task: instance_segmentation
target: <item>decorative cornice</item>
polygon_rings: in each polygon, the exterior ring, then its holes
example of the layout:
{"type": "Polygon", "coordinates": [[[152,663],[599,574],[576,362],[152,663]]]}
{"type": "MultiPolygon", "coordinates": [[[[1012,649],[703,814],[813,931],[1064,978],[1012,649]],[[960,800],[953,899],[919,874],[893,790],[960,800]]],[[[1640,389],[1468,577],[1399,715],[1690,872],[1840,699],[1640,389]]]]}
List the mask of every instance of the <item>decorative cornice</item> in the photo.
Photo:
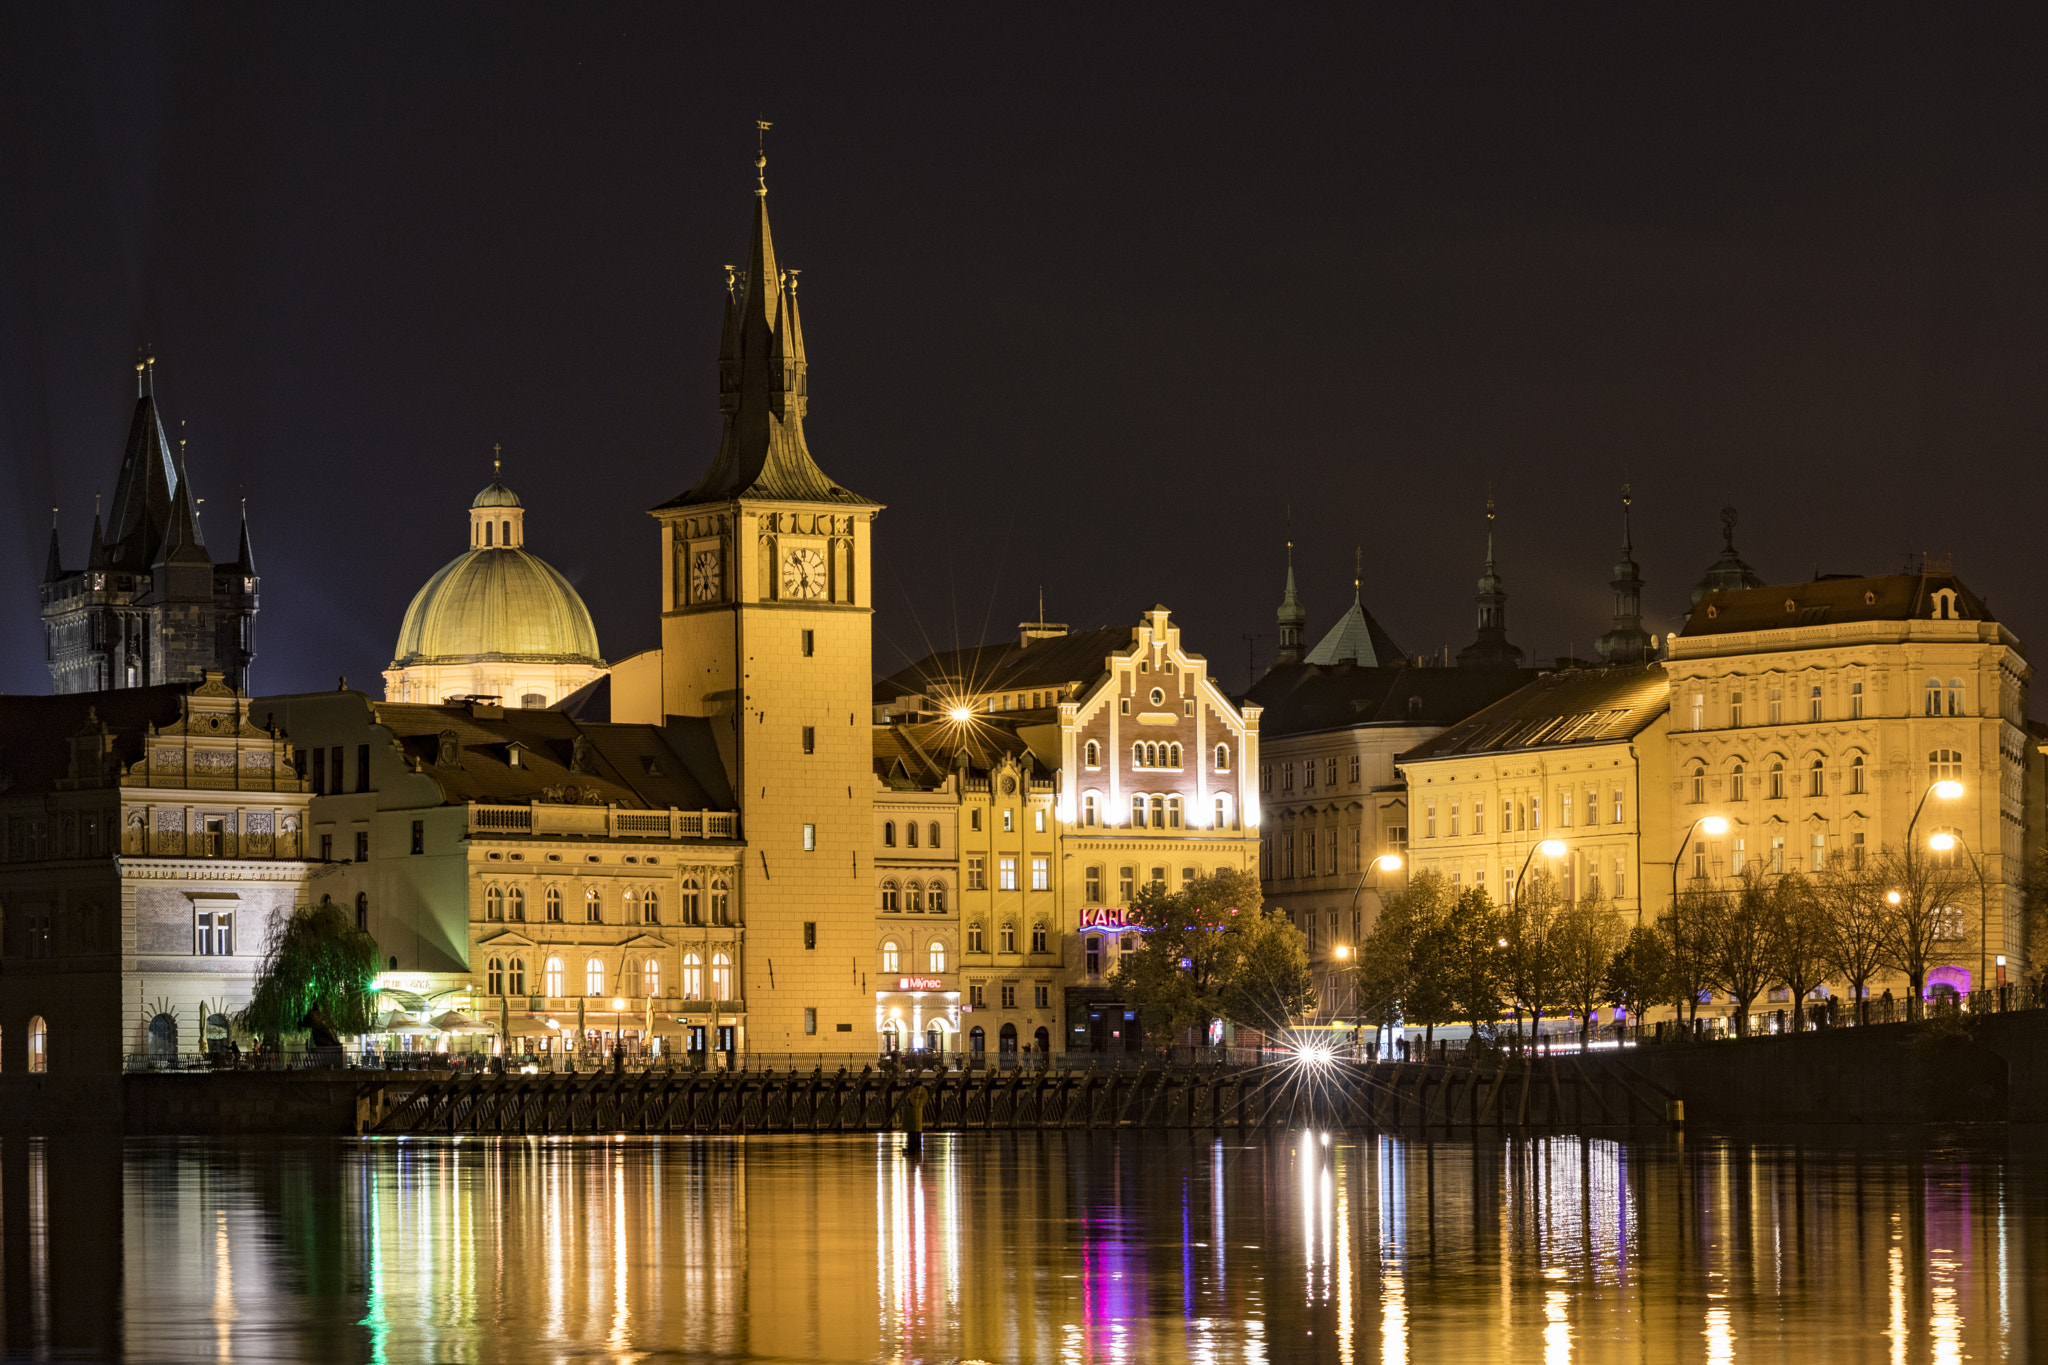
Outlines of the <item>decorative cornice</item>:
{"type": "Polygon", "coordinates": [[[304,860],[278,860],[250,861],[189,858],[156,858],[139,855],[120,855],[114,859],[117,871],[125,877],[135,880],[168,881],[243,881],[304,882],[314,865],[304,860]]]}

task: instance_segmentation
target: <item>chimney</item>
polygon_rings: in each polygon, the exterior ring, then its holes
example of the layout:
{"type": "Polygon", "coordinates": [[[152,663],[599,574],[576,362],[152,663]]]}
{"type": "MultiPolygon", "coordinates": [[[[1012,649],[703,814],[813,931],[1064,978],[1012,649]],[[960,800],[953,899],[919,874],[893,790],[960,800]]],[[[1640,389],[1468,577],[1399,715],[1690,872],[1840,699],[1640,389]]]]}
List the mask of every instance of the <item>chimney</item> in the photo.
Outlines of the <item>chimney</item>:
{"type": "Polygon", "coordinates": [[[1051,623],[1040,621],[1019,623],[1020,637],[1020,648],[1028,648],[1033,641],[1063,638],[1068,632],[1068,626],[1063,623],[1051,623]]]}

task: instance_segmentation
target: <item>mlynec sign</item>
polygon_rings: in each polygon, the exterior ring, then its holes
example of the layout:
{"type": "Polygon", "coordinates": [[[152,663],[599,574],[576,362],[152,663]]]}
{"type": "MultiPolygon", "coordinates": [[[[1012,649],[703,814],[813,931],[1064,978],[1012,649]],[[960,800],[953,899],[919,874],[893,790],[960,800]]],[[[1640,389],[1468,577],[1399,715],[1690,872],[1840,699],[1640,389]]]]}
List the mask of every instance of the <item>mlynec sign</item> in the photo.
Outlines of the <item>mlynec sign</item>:
{"type": "Polygon", "coordinates": [[[945,983],[942,977],[899,977],[897,989],[901,991],[933,991],[945,989],[945,983]]]}

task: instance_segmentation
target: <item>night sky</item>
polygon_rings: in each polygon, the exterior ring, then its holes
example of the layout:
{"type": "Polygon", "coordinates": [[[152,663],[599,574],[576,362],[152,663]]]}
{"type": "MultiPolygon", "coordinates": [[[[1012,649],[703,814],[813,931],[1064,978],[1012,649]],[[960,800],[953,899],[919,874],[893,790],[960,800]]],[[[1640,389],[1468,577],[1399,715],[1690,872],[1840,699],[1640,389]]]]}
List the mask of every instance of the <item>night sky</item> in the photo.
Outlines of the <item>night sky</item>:
{"type": "Polygon", "coordinates": [[[183,418],[209,547],[228,558],[246,495],[264,586],[256,690],[380,686],[410,596],[466,543],[466,509],[501,442],[534,549],[578,585],[612,660],[657,643],[655,506],[693,483],[713,453],[721,266],[744,262],[757,118],[770,118],[768,183],[779,252],[803,273],[813,452],[832,477],[878,501],[876,665],[1011,630],[1038,609],[1077,628],[1124,622],[1163,601],[1230,688],[1244,684],[1247,632],[1269,660],[1290,510],[1312,641],[1347,604],[1357,545],[1370,609],[1412,653],[1469,641],[1488,490],[1497,498],[1511,637],[1537,658],[1580,653],[1607,627],[1622,482],[1633,482],[1650,630],[1676,627],[1734,503],[1741,551],[1770,582],[1899,569],[1917,551],[1941,552],[2025,641],[2048,642],[2038,547],[2048,395],[2048,48],[2029,18],[1931,8],[1401,7],[1319,24],[1280,6],[1237,8],[1241,27],[1193,26],[1186,10],[454,5],[162,5],[0,6],[0,475],[5,489],[0,691],[47,692],[35,595],[55,503],[69,566],[84,561],[95,489],[111,493],[145,342],[174,441],[183,418]]]}

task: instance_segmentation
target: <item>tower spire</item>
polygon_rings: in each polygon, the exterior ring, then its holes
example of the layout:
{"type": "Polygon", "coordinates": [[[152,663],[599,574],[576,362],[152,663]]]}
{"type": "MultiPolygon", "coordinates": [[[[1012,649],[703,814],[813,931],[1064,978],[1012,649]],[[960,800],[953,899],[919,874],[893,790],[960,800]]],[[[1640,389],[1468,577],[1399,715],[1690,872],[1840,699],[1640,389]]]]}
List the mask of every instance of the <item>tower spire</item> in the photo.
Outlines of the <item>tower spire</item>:
{"type": "Polygon", "coordinates": [[[59,508],[53,505],[49,546],[44,583],[53,583],[62,577],[61,560],[59,544],[58,517],[59,508]]]}
{"type": "Polygon", "coordinates": [[[1307,613],[1298,595],[1292,558],[1292,536],[1286,540],[1286,574],[1282,601],[1276,613],[1279,635],[1279,643],[1275,661],[1276,665],[1295,663],[1301,661],[1307,613]]]}
{"type": "Polygon", "coordinates": [[[1494,500],[1490,495],[1486,503],[1486,549],[1483,573],[1478,582],[1477,603],[1477,625],[1474,642],[1457,655],[1460,666],[1477,667],[1514,668],[1521,666],[1524,652],[1507,640],[1505,618],[1507,597],[1503,580],[1497,570],[1494,530],[1497,513],[1494,500]]]}
{"type": "Polygon", "coordinates": [[[1631,487],[1624,483],[1621,496],[1623,528],[1621,557],[1614,567],[1610,585],[1614,593],[1613,628],[1597,640],[1596,651],[1603,662],[1610,664],[1638,663],[1647,659],[1651,651],[1650,636],[1641,628],[1641,593],[1644,586],[1639,567],[1632,557],[1631,487]]]}
{"type": "Polygon", "coordinates": [[[1763,579],[1741,558],[1735,547],[1733,537],[1738,518],[1737,509],[1731,506],[1722,508],[1720,516],[1725,548],[1694,588],[1690,600],[1695,607],[1710,591],[1734,591],[1765,586],[1763,579]]]}
{"type": "Polygon", "coordinates": [[[252,575],[255,571],[247,511],[247,500],[244,496],[240,501],[240,517],[241,521],[237,561],[237,567],[243,575],[252,575]]]}

